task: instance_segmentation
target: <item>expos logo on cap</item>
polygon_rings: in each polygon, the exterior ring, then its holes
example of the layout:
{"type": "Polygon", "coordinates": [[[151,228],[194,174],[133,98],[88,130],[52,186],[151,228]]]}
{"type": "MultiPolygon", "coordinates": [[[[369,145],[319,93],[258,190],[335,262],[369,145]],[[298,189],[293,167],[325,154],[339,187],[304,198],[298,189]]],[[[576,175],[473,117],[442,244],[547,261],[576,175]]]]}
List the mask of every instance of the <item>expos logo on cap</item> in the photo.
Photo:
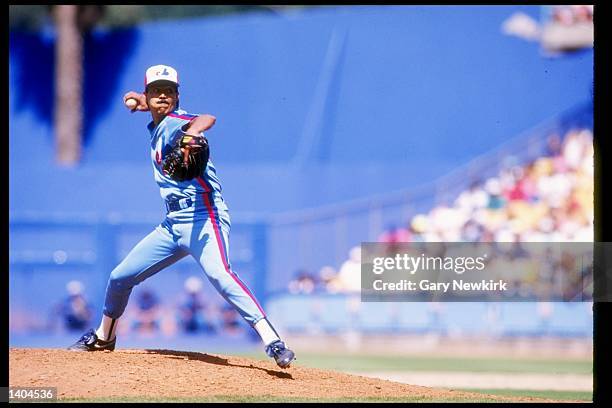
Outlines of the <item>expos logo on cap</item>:
{"type": "Polygon", "coordinates": [[[157,65],[149,67],[146,71],[145,76],[145,88],[150,84],[156,81],[162,80],[172,82],[178,86],[178,75],[177,71],[173,68],[169,66],[165,65],[157,65]]]}

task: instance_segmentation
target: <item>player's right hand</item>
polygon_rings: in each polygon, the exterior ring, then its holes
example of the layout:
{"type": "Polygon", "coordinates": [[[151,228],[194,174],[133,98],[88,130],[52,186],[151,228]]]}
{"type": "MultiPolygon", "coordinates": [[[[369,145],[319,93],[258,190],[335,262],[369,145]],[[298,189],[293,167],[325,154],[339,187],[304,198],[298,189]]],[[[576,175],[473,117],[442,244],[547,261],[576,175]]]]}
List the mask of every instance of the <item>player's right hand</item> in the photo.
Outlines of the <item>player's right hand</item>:
{"type": "Polygon", "coordinates": [[[128,99],[134,99],[138,102],[136,106],[132,109],[129,111],[133,112],[137,111],[141,111],[145,112],[150,110],[147,104],[145,94],[132,91],[128,91],[123,97],[123,101],[125,105],[128,99]]]}

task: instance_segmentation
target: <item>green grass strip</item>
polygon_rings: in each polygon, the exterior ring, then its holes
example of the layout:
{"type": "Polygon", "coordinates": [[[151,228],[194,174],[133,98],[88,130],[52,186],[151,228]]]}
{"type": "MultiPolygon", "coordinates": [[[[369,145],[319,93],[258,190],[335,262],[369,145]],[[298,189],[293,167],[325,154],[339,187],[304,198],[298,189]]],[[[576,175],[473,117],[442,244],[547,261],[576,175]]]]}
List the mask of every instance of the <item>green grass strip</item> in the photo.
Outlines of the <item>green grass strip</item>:
{"type": "MultiPolygon", "coordinates": [[[[307,367],[345,371],[428,371],[485,372],[567,374],[593,374],[593,364],[591,360],[543,360],[499,358],[464,358],[440,357],[390,356],[350,355],[330,355],[303,353],[297,353],[297,360],[293,365],[307,367]]],[[[261,359],[260,355],[249,354],[244,356],[261,359]]]]}
{"type": "Polygon", "coordinates": [[[462,389],[462,391],[506,396],[529,397],[533,397],[549,399],[592,402],[593,398],[593,395],[591,391],[568,391],[546,390],[525,390],[503,389],[462,389]]]}
{"type": "Polygon", "coordinates": [[[117,397],[99,398],[95,399],[91,398],[86,399],[78,398],[61,399],[60,402],[73,403],[141,403],[215,403],[225,402],[246,403],[301,403],[305,402],[320,403],[342,403],[351,402],[374,403],[378,402],[399,403],[428,402],[472,402],[476,403],[485,402],[500,402],[498,400],[484,396],[481,398],[467,398],[463,397],[447,398],[442,398],[404,397],[398,398],[394,397],[342,398],[313,398],[258,396],[213,396],[209,397],[190,398],[168,397],[153,398],[149,397],[117,397]]]}

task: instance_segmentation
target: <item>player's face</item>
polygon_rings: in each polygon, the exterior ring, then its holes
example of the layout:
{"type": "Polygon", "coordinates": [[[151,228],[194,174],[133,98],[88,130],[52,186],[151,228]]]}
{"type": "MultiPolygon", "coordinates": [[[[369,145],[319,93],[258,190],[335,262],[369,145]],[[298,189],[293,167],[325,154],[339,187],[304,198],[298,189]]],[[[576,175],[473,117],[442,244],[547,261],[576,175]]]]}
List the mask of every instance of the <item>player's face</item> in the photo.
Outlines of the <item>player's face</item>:
{"type": "Polygon", "coordinates": [[[175,84],[161,82],[148,85],[146,92],[147,103],[150,110],[158,115],[166,115],[175,109],[178,98],[178,91],[175,84]]]}

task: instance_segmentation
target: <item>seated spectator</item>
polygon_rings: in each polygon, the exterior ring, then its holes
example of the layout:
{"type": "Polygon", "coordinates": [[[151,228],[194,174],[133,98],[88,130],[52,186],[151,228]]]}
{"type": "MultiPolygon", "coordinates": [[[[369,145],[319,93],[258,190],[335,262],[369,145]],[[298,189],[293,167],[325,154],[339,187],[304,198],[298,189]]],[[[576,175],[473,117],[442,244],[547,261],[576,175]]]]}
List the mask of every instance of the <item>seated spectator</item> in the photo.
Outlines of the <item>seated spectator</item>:
{"type": "Polygon", "coordinates": [[[423,214],[418,214],[411,219],[410,226],[410,230],[412,237],[412,241],[417,242],[426,242],[428,241],[427,237],[427,233],[429,228],[429,220],[427,216],[423,214]]]}
{"type": "Polygon", "coordinates": [[[477,210],[486,207],[489,201],[489,195],[484,189],[481,182],[477,181],[473,181],[470,186],[469,189],[462,192],[455,201],[454,205],[465,212],[470,215],[477,210]]]}
{"type": "Polygon", "coordinates": [[[320,289],[325,292],[333,293],[337,293],[339,289],[336,281],[337,279],[337,273],[335,269],[331,266],[326,265],[320,269],[319,274],[320,289]]]}
{"type": "Polygon", "coordinates": [[[530,253],[527,251],[523,245],[520,240],[516,239],[515,240],[512,244],[507,254],[510,260],[515,260],[521,258],[527,258],[527,260],[530,256],[530,253]]]}
{"type": "Polygon", "coordinates": [[[593,15],[594,5],[573,5],[569,7],[573,9],[574,18],[575,22],[580,23],[593,23],[593,15]]]}
{"type": "Polygon", "coordinates": [[[430,213],[430,224],[432,229],[438,236],[440,242],[455,242],[460,240],[460,234],[461,228],[465,223],[469,217],[465,213],[453,207],[449,207],[445,205],[439,205],[432,209],[430,213]]]}
{"type": "Polygon", "coordinates": [[[540,177],[537,183],[537,188],[540,198],[550,206],[555,208],[561,206],[566,199],[572,187],[572,178],[568,173],[554,172],[549,175],[544,175],[540,177]]]}
{"type": "Polygon", "coordinates": [[[185,280],[184,287],[185,291],[184,298],[178,309],[178,319],[179,327],[186,333],[196,333],[200,332],[207,333],[214,333],[214,326],[210,323],[207,315],[208,307],[203,298],[202,292],[203,284],[202,280],[197,277],[193,276],[185,280]]]}
{"type": "Polygon", "coordinates": [[[562,143],[561,138],[558,133],[552,133],[547,139],[547,143],[546,148],[545,157],[553,157],[561,155],[562,143]]]}
{"type": "Polygon", "coordinates": [[[386,253],[390,254],[394,254],[400,251],[401,247],[401,243],[406,243],[411,241],[412,237],[408,229],[401,227],[397,225],[390,225],[378,238],[378,242],[384,243],[386,247],[386,253]]]}
{"type": "Polygon", "coordinates": [[[237,335],[245,333],[242,326],[242,318],[234,307],[228,303],[224,303],[221,307],[220,314],[220,326],[224,333],[231,335],[237,335]]]}
{"type": "Polygon", "coordinates": [[[142,334],[150,334],[159,330],[160,328],[161,314],[161,308],[159,299],[153,291],[149,289],[144,288],[138,293],[131,329],[142,334]]]}
{"type": "Polygon", "coordinates": [[[495,210],[499,209],[505,206],[506,201],[502,194],[502,188],[499,180],[495,178],[491,178],[486,182],[485,186],[485,190],[489,197],[488,202],[486,206],[488,209],[495,210]]]}
{"type": "Polygon", "coordinates": [[[397,225],[389,225],[385,231],[378,237],[378,242],[385,243],[411,242],[411,235],[409,231],[405,228],[403,228],[397,225]]]}
{"type": "Polygon", "coordinates": [[[506,198],[510,201],[514,201],[518,200],[522,201],[533,202],[537,200],[536,189],[536,182],[533,173],[533,163],[529,163],[525,168],[517,168],[516,171],[515,178],[516,182],[506,193],[506,198]]]}
{"type": "Polygon", "coordinates": [[[317,284],[316,279],[312,274],[305,270],[299,270],[296,274],[294,279],[289,282],[288,287],[289,292],[293,294],[298,294],[302,293],[307,294],[311,293],[314,291],[317,284]]]}
{"type": "Polygon", "coordinates": [[[463,226],[461,230],[461,241],[466,242],[479,242],[484,232],[484,227],[474,219],[469,219],[463,226]]]}
{"type": "Polygon", "coordinates": [[[69,331],[78,331],[80,332],[88,329],[93,314],[92,309],[89,303],[83,295],[84,287],[80,281],[76,280],[72,280],[66,284],[66,288],[68,295],[62,302],[60,306],[60,312],[65,328],[69,331]]]}
{"type": "Polygon", "coordinates": [[[355,292],[359,292],[361,289],[361,246],[354,246],[349,252],[349,259],[344,262],[339,270],[338,281],[339,290],[346,293],[355,292]]]}
{"type": "Polygon", "coordinates": [[[582,164],[584,157],[588,157],[588,153],[592,152],[592,134],[587,130],[573,130],[568,133],[563,144],[562,154],[565,162],[571,170],[577,170],[582,164]]]}

